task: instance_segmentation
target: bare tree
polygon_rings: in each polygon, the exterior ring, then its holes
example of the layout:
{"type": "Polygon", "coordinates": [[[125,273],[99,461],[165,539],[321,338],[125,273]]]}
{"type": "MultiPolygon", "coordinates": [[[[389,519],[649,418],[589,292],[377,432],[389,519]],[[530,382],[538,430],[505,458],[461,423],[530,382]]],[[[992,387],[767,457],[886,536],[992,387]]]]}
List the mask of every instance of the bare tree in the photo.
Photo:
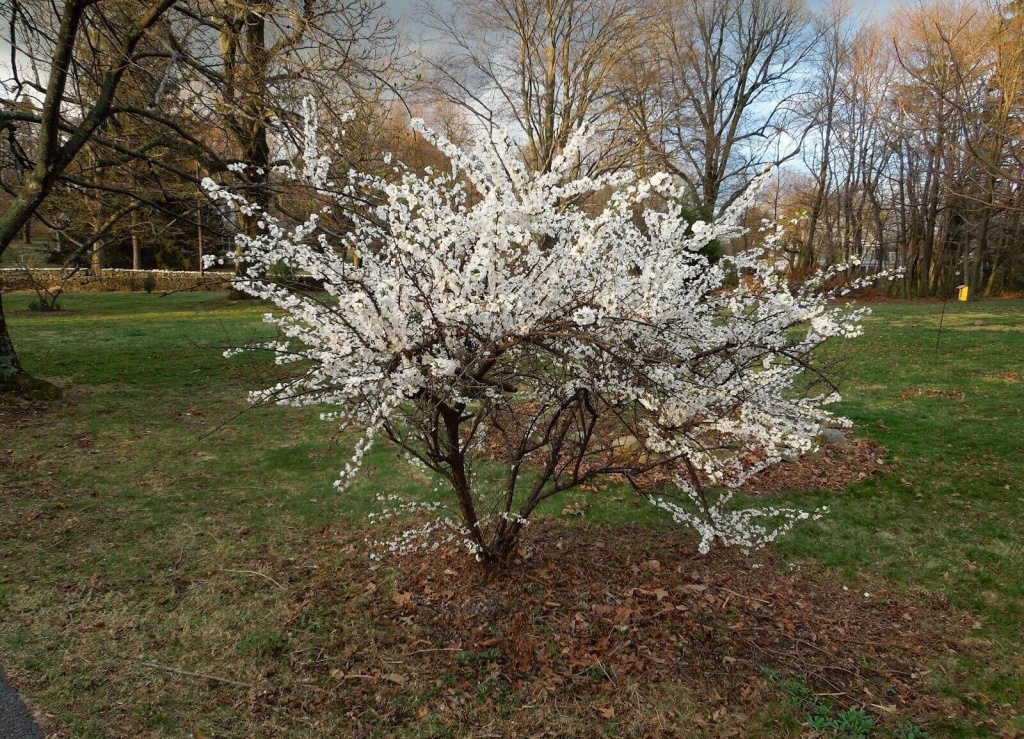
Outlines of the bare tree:
{"type": "Polygon", "coordinates": [[[786,128],[795,118],[795,103],[808,85],[804,67],[816,44],[809,11],[801,0],[665,0],[658,36],[661,68],[659,125],[651,130],[653,146],[660,150],[663,166],[686,181],[695,202],[709,216],[727,208],[755,171],[769,162],[780,162],[796,154],[803,133],[786,128]]]}
{"type": "Polygon", "coordinates": [[[814,94],[810,98],[808,112],[815,135],[813,145],[804,147],[804,162],[815,177],[811,200],[808,204],[808,223],[806,233],[802,240],[797,265],[799,271],[809,273],[817,267],[818,255],[815,248],[818,229],[831,189],[833,139],[842,98],[842,76],[848,65],[855,31],[850,20],[850,4],[844,0],[835,0],[816,19],[820,41],[820,51],[816,59],[814,94]]]}
{"type": "Polygon", "coordinates": [[[957,284],[968,284],[976,295],[1024,284],[1024,256],[1020,247],[1020,214],[1024,200],[1024,161],[1021,157],[1024,110],[1024,47],[1019,9],[974,3],[925,2],[896,10],[863,27],[847,42],[832,34],[823,48],[843,49],[842,54],[829,54],[817,97],[815,129],[809,140],[829,144],[806,149],[804,161],[811,176],[797,184],[798,192],[787,198],[790,216],[805,210],[812,225],[804,232],[802,267],[820,259],[862,258],[865,270],[902,266],[906,276],[894,286],[903,295],[948,295],[957,284]]]}
{"type": "MultiPolygon", "coordinates": [[[[69,219],[39,209],[55,190],[78,194],[78,210],[91,210],[91,233],[77,233],[77,242],[90,244],[92,269],[101,270],[105,241],[127,233],[138,251],[138,227],[157,218],[198,228],[196,207],[200,179],[208,174],[241,182],[254,201],[270,204],[272,167],[292,163],[300,150],[302,98],[315,96],[323,119],[359,103],[369,110],[386,95],[397,42],[380,3],[360,0],[276,0],[242,3],[212,0],[68,0],[59,8],[40,0],[20,0],[4,13],[14,62],[7,88],[16,96],[26,94],[41,101],[35,109],[4,102],[0,121],[21,169],[15,179],[4,178],[12,197],[0,220],[0,254],[35,213],[56,225],[69,219]],[[244,172],[231,168],[233,163],[245,163],[244,172]]],[[[25,378],[4,323],[0,325],[0,382],[10,385],[25,378]]],[[[250,232],[257,227],[242,215],[235,223],[250,232]]]]}
{"type": "MultiPolygon", "coordinates": [[[[213,136],[222,162],[207,162],[206,171],[230,176],[224,164],[232,161],[246,166],[234,172],[252,202],[268,208],[273,192],[271,169],[282,161],[289,161],[300,147],[302,99],[310,95],[316,100],[321,117],[329,123],[347,110],[381,98],[397,55],[397,37],[380,1],[354,0],[196,0],[173,26],[168,41],[184,93],[183,116],[189,119],[191,128],[213,136]]],[[[252,236],[259,230],[256,222],[244,213],[238,216],[240,230],[252,236]]]]}
{"type": "Polygon", "coordinates": [[[423,41],[424,90],[433,98],[468,109],[472,117],[487,126],[499,125],[522,137],[524,159],[533,171],[548,171],[572,133],[584,124],[596,129],[599,148],[581,165],[581,171],[607,171],[627,164],[633,147],[613,114],[615,82],[619,62],[637,45],[649,16],[645,4],[637,0],[455,0],[444,7],[429,6],[426,22],[440,36],[423,41]]]}
{"type": "MultiPolygon", "coordinates": [[[[46,49],[44,61],[37,57],[33,62],[46,61],[45,79],[25,80],[21,77],[17,54],[22,47],[15,35],[19,28],[34,28],[25,16],[28,12],[24,4],[14,4],[5,14],[11,34],[13,88],[17,94],[29,86],[42,94],[42,105],[37,113],[5,105],[0,111],[0,128],[18,122],[34,124],[38,127],[31,170],[26,174],[15,196],[0,216],[0,256],[4,252],[51,192],[63,173],[110,116],[115,104],[115,96],[128,69],[137,62],[140,44],[177,0],[155,0],[151,2],[118,4],[101,0],[66,0],[59,10],[59,20],[52,35],[38,33],[31,42],[46,49]],[[76,100],[68,85],[77,82],[75,63],[90,30],[104,31],[113,39],[103,63],[103,73],[94,95],[88,101],[76,100]]],[[[0,387],[19,388],[33,385],[23,371],[8,330],[0,301],[0,387]]]]}

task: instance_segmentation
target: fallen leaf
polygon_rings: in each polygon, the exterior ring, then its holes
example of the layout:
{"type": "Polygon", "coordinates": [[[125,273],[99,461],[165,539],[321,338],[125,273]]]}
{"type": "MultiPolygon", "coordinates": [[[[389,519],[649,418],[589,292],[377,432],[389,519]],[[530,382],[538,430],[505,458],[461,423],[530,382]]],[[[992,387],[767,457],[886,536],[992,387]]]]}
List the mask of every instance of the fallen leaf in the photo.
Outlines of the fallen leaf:
{"type": "Polygon", "coordinates": [[[614,707],[601,708],[598,706],[597,711],[602,717],[606,719],[612,719],[615,715],[615,711],[614,707]]]}
{"type": "Polygon", "coordinates": [[[408,592],[404,593],[400,592],[394,592],[391,597],[392,601],[399,606],[404,606],[410,603],[413,597],[413,594],[408,592]]]}

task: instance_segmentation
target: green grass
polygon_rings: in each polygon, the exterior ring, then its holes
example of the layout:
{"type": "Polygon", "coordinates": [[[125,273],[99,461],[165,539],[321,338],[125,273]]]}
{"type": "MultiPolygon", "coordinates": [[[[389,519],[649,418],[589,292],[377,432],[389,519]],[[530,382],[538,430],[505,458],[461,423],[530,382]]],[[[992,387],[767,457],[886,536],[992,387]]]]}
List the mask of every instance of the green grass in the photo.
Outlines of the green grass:
{"type": "MultiPolygon", "coordinates": [[[[217,295],[66,295],[60,315],[29,313],[30,295],[5,295],[4,306],[26,370],[70,389],[67,404],[14,431],[0,427],[0,495],[5,523],[0,531],[0,660],[31,699],[77,736],[104,735],[109,721],[161,736],[200,730],[208,719],[230,727],[233,708],[217,702],[204,682],[166,690],[168,678],[131,662],[155,653],[163,664],[227,664],[239,674],[259,674],[284,648],[287,605],[260,573],[262,562],[287,561],[301,568],[307,539],[327,524],[364,521],[375,494],[422,495],[429,481],[383,446],[375,448],[351,491],[339,496],[331,486],[347,455],[312,409],[261,408],[245,413],[245,391],[263,386],[274,370],[265,360],[245,355],[225,361],[222,349],[267,337],[260,304],[230,302],[217,295]],[[138,679],[104,684],[102,674],[115,668],[138,679]],[[104,690],[102,706],[89,696],[104,690]]],[[[778,546],[791,561],[821,563],[853,581],[940,595],[977,618],[976,640],[998,659],[996,667],[952,658],[935,684],[955,702],[1024,706],[1024,660],[1020,656],[1024,619],[1024,300],[949,305],[939,349],[934,348],[941,303],[879,303],[863,337],[848,344],[840,410],[856,422],[856,432],[890,449],[891,471],[836,496],[805,492],[786,497],[802,506],[830,505],[824,521],[802,526],[778,546]]],[[[635,506],[629,492],[613,488],[609,494],[573,493],[553,503],[549,516],[576,500],[591,506],[583,522],[662,521],[649,506],[635,506]]],[[[985,735],[952,719],[935,724],[937,734],[985,735]]]]}
{"type": "Polygon", "coordinates": [[[1024,305],[1018,300],[950,307],[938,352],[935,348],[938,303],[882,304],[867,324],[867,334],[853,343],[840,411],[855,421],[857,431],[890,449],[894,473],[853,487],[848,494],[829,500],[833,512],[821,529],[790,540],[785,549],[795,554],[810,555],[845,572],[868,571],[949,596],[957,604],[978,612],[996,635],[1015,636],[1024,621],[1024,484],[1024,305]]]}
{"type": "Polygon", "coordinates": [[[781,544],[785,553],[823,563],[851,577],[863,573],[947,597],[954,605],[976,614],[977,638],[991,640],[1007,662],[985,666],[960,663],[947,688],[953,693],[981,695],[998,703],[1024,707],[1024,678],[1020,658],[1024,628],[1024,301],[1008,300],[948,305],[938,349],[935,349],[941,302],[881,303],[866,324],[866,335],[852,342],[839,410],[857,423],[857,433],[879,442],[891,451],[892,473],[851,487],[847,494],[828,499],[813,495],[794,496],[797,503],[828,502],[831,511],[820,527],[806,528],[781,544]]]}

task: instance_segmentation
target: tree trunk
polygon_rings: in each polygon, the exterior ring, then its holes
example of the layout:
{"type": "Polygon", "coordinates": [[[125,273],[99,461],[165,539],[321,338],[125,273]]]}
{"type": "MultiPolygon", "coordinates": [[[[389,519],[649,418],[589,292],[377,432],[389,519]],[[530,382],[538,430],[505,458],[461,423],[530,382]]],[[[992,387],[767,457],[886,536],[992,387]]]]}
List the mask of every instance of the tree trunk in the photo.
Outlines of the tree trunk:
{"type": "MultiPolygon", "coordinates": [[[[266,187],[271,157],[267,120],[272,115],[265,102],[268,91],[267,77],[270,53],[267,47],[265,15],[252,9],[241,10],[240,18],[233,17],[224,25],[220,40],[221,53],[225,64],[223,93],[228,106],[237,106],[238,110],[229,115],[228,124],[241,148],[242,160],[247,166],[248,187],[247,198],[263,212],[268,208],[270,197],[266,187]]],[[[254,239],[264,231],[258,224],[263,218],[262,213],[251,214],[241,213],[237,224],[244,235],[254,239]]],[[[245,276],[249,270],[242,249],[238,248],[235,253],[235,278],[245,276]]],[[[231,292],[231,299],[251,299],[249,294],[234,287],[231,292]]]]}
{"type": "Polygon", "coordinates": [[[26,398],[37,400],[55,400],[61,396],[61,391],[55,386],[45,381],[31,377],[23,370],[9,332],[4,314],[2,302],[2,295],[0,295],[0,396],[4,393],[13,393],[26,398]]]}
{"type": "Polygon", "coordinates": [[[95,277],[102,277],[103,263],[102,254],[103,240],[99,240],[93,245],[90,256],[90,273],[95,277]]]}
{"type": "Polygon", "coordinates": [[[141,258],[141,251],[137,234],[133,232],[131,236],[133,260],[133,270],[137,271],[142,269],[141,258]]]}
{"type": "MultiPolygon", "coordinates": [[[[90,256],[90,272],[93,277],[101,278],[103,269],[103,239],[98,239],[93,245],[90,256]]],[[[101,199],[97,199],[94,207],[92,228],[94,233],[100,233],[103,220],[103,204],[101,199]]],[[[95,182],[101,186],[104,180],[102,171],[97,165],[98,152],[92,150],[91,155],[92,166],[96,167],[95,182]]]]}
{"type": "Polygon", "coordinates": [[[0,388],[11,385],[15,385],[20,376],[24,374],[22,369],[12,340],[9,333],[3,310],[2,295],[0,295],[0,388]]]}

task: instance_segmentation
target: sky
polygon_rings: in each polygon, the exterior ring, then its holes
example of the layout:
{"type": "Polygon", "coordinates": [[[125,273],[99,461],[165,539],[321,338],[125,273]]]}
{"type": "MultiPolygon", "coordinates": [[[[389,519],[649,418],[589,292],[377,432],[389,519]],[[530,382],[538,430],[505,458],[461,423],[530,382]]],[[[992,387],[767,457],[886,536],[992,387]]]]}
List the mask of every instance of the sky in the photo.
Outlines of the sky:
{"type": "MultiPolygon", "coordinates": [[[[10,76],[10,43],[5,31],[0,37],[0,80],[7,80],[10,76]]],[[[6,89],[0,84],[0,98],[7,98],[6,89]]]]}

